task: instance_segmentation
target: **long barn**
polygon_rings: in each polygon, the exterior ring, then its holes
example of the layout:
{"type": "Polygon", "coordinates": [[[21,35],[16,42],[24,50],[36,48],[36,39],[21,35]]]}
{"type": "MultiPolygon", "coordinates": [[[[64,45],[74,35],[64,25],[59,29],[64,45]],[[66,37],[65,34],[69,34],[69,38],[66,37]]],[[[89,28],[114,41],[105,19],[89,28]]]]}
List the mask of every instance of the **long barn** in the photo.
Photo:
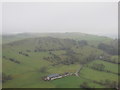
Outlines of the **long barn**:
{"type": "Polygon", "coordinates": [[[44,78],[45,81],[53,80],[56,79],[61,78],[72,74],[70,73],[65,73],[63,74],[52,74],[45,77],[44,78]]]}

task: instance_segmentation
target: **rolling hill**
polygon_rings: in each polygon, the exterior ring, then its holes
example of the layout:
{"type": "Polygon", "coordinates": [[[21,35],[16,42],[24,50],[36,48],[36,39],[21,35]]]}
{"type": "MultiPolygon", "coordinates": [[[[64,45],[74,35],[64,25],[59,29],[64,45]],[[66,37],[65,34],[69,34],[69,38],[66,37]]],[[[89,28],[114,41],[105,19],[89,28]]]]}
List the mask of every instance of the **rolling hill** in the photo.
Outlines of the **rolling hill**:
{"type": "Polygon", "coordinates": [[[113,45],[116,41],[110,38],[91,35],[79,33],[45,33],[43,34],[22,34],[10,36],[6,37],[6,36],[3,37],[2,58],[3,70],[2,75],[3,73],[3,88],[83,88],[87,87],[92,88],[110,88],[117,87],[118,83],[119,72],[118,71],[118,63],[119,65],[118,55],[116,54],[116,45],[113,45]],[[79,68],[83,68],[78,72],[79,76],[74,75],[51,81],[44,81],[42,78],[45,76],[56,73],[61,74],[65,73],[66,72],[72,73],[74,74],[79,68]],[[103,47],[108,47],[107,45],[112,48],[109,51],[108,49],[104,50],[103,47]],[[110,54],[111,50],[115,50],[115,52],[110,54]],[[102,43],[103,48],[99,47],[102,43]],[[75,82],[76,83],[71,83],[71,82],[75,82]]]}
{"type": "Polygon", "coordinates": [[[103,43],[107,42],[107,43],[112,40],[111,38],[100,36],[88,34],[76,32],[77,33],[73,32],[75,33],[24,33],[9,35],[2,35],[2,43],[4,43],[2,44],[11,42],[24,39],[29,38],[43,37],[47,37],[60,38],[66,39],[81,40],[85,40],[98,43],[101,42],[105,42],[103,43]]]}

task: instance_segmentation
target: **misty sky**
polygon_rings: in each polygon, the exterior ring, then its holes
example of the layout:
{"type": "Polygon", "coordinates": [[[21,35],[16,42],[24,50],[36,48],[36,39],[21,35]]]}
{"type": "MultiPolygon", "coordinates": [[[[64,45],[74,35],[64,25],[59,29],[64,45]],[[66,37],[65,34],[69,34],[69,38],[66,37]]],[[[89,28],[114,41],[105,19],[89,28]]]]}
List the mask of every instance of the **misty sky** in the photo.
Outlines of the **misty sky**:
{"type": "Polygon", "coordinates": [[[2,15],[3,21],[3,33],[11,33],[30,32],[79,32],[97,34],[113,34],[118,32],[118,9],[117,2],[101,2],[103,3],[97,2],[98,3],[92,2],[77,2],[73,3],[67,2],[68,3],[62,2],[57,3],[57,2],[46,3],[38,2],[40,3],[31,2],[33,3],[28,2],[24,3],[26,2],[17,3],[13,2],[15,3],[3,3],[3,9],[2,7],[3,12],[2,15]]]}

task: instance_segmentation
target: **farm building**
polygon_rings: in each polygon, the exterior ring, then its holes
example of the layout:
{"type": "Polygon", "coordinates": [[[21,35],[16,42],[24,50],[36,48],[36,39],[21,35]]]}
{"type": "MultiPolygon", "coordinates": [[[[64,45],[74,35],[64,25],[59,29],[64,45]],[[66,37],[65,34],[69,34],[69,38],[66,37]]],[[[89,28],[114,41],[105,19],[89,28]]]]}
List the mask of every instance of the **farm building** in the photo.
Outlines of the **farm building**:
{"type": "Polygon", "coordinates": [[[53,80],[58,78],[62,78],[63,77],[59,74],[50,74],[52,75],[48,75],[48,76],[43,79],[45,80],[53,80]]]}
{"type": "Polygon", "coordinates": [[[52,80],[64,77],[72,74],[68,73],[65,73],[63,74],[52,74],[45,77],[43,79],[46,81],[52,80]]]}

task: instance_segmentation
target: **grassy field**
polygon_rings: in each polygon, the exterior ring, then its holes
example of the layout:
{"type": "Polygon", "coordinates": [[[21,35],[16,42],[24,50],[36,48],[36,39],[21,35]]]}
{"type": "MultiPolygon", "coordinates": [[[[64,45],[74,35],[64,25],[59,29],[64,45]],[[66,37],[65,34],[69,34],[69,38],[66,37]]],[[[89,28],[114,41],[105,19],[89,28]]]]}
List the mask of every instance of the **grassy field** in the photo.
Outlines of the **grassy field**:
{"type": "Polygon", "coordinates": [[[87,66],[91,66],[95,63],[96,64],[101,64],[105,65],[105,70],[108,70],[115,73],[118,73],[118,64],[116,64],[104,61],[100,60],[96,60],[92,62],[87,66]]]}
{"type": "MultiPolygon", "coordinates": [[[[99,49],[96,47],[99,43],[104,42],[108,44],[112,41],[112,39],[104,37],[82,34],[71,34],[67,33],[65,34],[53,34],[55,35],[47,34],[42,34],[42,37],[39,35],[34,34],[36,35],[33,36],[38,38],[32,38],[29,34],[26,38],[23,34],[23,36],[13,36],[8,39],[4,37],[2,56],[4,56],[4,58],[2,58],[2,63],[3,67],[2,68],[2,72],[12,77],[12,80],[7,80],[7,81],[3,83],[3,88],[80,88],[80,84],[81,85],[85,82],[87,83],[89,87],[94,88],[105,88],[106,86],[93,82],[94,81],[99,81],[97,82],[103,81],[107,79],[111,81],[118,81],[118,75],[111,73],[103,72],[89,68],[89,66],[91,66],[95,63],[100,64],[104,64],[105,66],[105,70],[108,70],[115,73],[118,73],[118,64],[114,64],[109,62],[98,60],[94,60],[94,57],[98,57],[102,55],[110,55],[103,51],[103,50],[99,49]],[[58,79],[51,81],[46,81],[42,80],[42,77],[52,74],[56,73],[61,74],[66,72],[75,73],[79,68],[83,66],[81,62],[83,61],[87,61],[86,62],[83,68],[80,72],[80,76],[70,76],[59,79],[58,79]],[[87,44],[83,46],[77,42],[81,40],[86,40],[88,44],[87,44]],[[45,67],[46,71],[41,73],[40,69],[44,67],[45,67]],[[16,61],[11,61],[10,58],[14,59],[20,63],[18,63],[14,62],[16,61]],[[23,54],[20,54],[19,52],[25,53],[23,54]],[[25,54],[28,54],[28,56],[24,55],[25,54]],[[16,39],[13,37],[17,37],[16,39]],[[92,59],[90,59],[91,57],[92,55],[92,59]],[[52,37],[49,36],[54,36],[52,37]]],[[[116,56],[112,54],[112,57],[116,60],[117,60],[116,56]]]]}
{"type": "MultiPolygon", "coordinates": [[[[3,83],[3,88],[6,87],[6,88],[9,87],[19,88],[20,87],[36,87],[36,88],[38,87],[43,88],[41,87],[47,88],[51,87],[51,88],[53,87],[57,87],[53,84],[50,83],[52,82],[48,82],[41,80],[41,77],[44,76],[55,73],[73,72],[75,72],[80,66],[79,64],[73,65],[65,65],[51,66],[51,63],[42,59],[42,57],[47,55],[49,54],[44,52],[38,53],[30,53],[30,56],[32,57],[26,57],[22,55],[14,55],[16,54],[13,54],[17,52],[12,52],[7,56],[12,57],[13,57],[20,61],[23,64],[18,65],[8,60],[3,59],[3,72],[4,72],[8,75],[12,75],[12,77],[15,78],[11,81],[13,82],[9,81],[4,84],[3,83]],[[44,67],[45,65],[48,69],[47,73],[45,73],[43,74],[38,71],[41,67],[44,67]],[[18,82],[20,83],[17,83],[18,82]]],[[[60,52],[61,54],[61,51],[60,52]]]]}
{"type": "Polygon", "coordinates": [[[84,69],[80,72],[80,76],[82,76],[88,79],[99,81],[103,81],[107,79],[109,79],[111,81],[117,81],[118,80],[118,76],[114,74],[110,74],[106,72],[103,72],[95,70],[85,67],[86,68],[82,68],[84,69]],[[93,79],[93,77],[94,77],[94,78],[93,79]]]}
{"type": "Polygon", "coordinates": [[[84,79],[80,77],[70,76],[68,77],[66,77],[58,80],[50,81],[52,83],[57,86],[55,87],[57,88],[61,87],[59,88],[80,88],[80,86],[83,82],[87,82],[90,87],[93,88],[98,87],[96,88],[101,88],[105,87],[98,84],[92,82],[84,79]]]}

